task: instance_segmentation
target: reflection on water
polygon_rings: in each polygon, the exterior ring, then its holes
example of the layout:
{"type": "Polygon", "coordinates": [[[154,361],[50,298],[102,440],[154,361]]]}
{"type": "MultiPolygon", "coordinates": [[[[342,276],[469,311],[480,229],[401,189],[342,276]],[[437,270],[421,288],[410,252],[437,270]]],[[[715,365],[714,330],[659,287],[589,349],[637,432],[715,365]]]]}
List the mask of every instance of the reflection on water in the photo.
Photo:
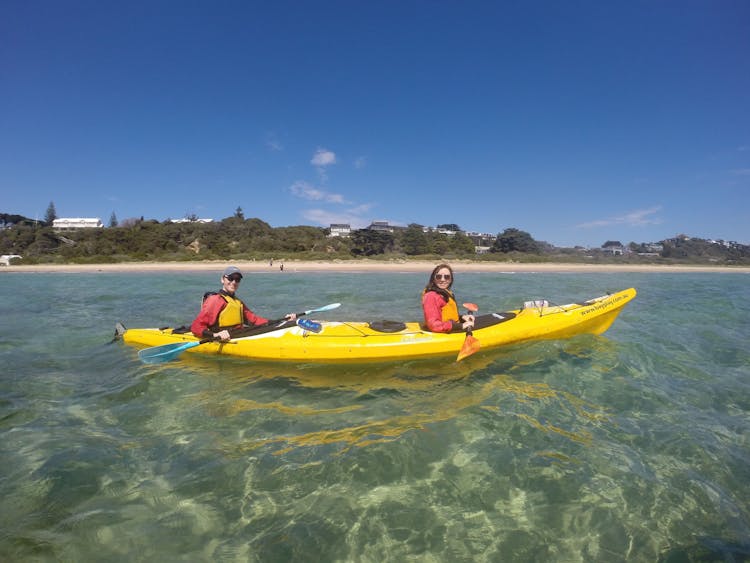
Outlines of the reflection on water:
{"type": "MultiPolygon", "coordinates": [[[[273,428],[272,432],[248,432],[252,438],[218,446],[225,455],[238,456],[260,449],[282,456],[296,448],[332,446],[337,454],[344,454],[352,447],[365,447],[394,440],[409,432],[425,431],[430,425],[450,421],[473,409],[481,409],[499,416],[514,416],[541,432],[550,432],[584,445],[591,445],[591,432],[581,427],[587,421],[601,423],[609,420],[603,408],[567,392],[556,390],[546,383],[528,383],[494,371],[500,366],[506,366],[512,371],[528,369],[533,365],[553,361],[562,353],[568,355],[591,356],[589,348],[578,350],[575,344],[563,351],[555,346],[548,350],[556,358],[547,358],[537,353],[530,359],[528,348],[474,356],[463,362],[435,360],[373,365],[335,366],[251,363],[230,359],[191,357],[185,363],[209,378],[216,378],[219,365],[221,383],[192,396],[197,408],[205,408],[212,417],[233,417],[264,428],[273,428]],[[540,409],[535,403],[571,413],[577,418],[572,428],[561,427],[539,416],[540,409]],[[304,401],[298,405],[300,387],[317,390],[318,406],[311,408],[307,395],[303,395],[304,401]],[[271,397],[267,401],[237,397],[239,388],[246,395],[271,397]]],[[[567,460],[564,454],[547,451],[543,455],[567,460]]]]}

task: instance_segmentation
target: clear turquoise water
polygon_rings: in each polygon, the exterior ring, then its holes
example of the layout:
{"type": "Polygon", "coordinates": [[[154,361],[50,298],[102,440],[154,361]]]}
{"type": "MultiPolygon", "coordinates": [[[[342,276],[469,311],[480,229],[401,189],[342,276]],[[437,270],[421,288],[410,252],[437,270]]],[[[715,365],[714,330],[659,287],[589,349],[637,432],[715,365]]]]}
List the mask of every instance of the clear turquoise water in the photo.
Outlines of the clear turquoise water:
{"type": "MultiPolygon", "coordinates": [[[[180,361],[156,366],[140,364],[134,348],[110,341],[116,320],[130,327],[184,324],[196,314],[202,292],[217,286],[217,275],[202,273],[136,274],[0,274],[0,561],[738,561],[750,557],[750,279],[746,274],[464,274],[457,293],[486,311],[510,309],[537,297],[561,304],[632,286],[640,292],[605,336],[530,344],[475,356],[459,364],[448,361],[345,367],[263,364],[183,355],[180,361]]],[[[418,295],[427,274],[299,274],[289,271],[248,276],[239,292],[258,313],[273,317],[339,300],[344,305],[319,319],[418,319],[418,295]]]]}

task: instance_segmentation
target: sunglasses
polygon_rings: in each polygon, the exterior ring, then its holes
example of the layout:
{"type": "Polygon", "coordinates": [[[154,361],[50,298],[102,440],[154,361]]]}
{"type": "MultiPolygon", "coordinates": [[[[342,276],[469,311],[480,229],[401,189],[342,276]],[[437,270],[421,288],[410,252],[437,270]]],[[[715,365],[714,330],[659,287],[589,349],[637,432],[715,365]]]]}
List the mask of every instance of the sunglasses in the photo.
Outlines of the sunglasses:
{"type": "Polygon", "coordinates": [[[434,278],[437,280],[451,280],[452,277],[451,274],[435,274],[434,278]]]}
{"type": "Polygon", "coordinates": [[[240,283],[242,279],[242,277],[240,276],[225,276],[226,279],[231,282],[240,283]]]}

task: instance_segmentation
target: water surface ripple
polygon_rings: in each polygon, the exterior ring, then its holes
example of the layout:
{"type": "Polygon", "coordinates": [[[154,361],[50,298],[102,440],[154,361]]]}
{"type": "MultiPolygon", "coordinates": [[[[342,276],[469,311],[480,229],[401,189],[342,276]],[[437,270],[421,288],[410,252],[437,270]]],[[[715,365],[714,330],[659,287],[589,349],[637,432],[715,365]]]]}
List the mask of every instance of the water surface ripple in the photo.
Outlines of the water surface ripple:
{"type": "MultiPolygon", "coordinates": [[[[0,561],[736,561],[750,559],[750,285],[745,274],[463,274],[456,288],[460,298],[478,303],[482,311],[511,309],[538,297],[562,304],[633,286],[640,292],[605,335],[523,345],[473,356],[464,362],[428,361],[362,366],[275,365],[183,355],[179,361],[158,365],[141,365],[133,348],[110,342],[116,320],[133,327],[187,324],[197,312],[201,294],[216,287],[218,273],[0,274],[0,561]]],[[[427,274],[305,274],[272,272],[247,276],[239,293],[259,313],[271,317],[340,300],[342,307],[317,318],[414,320],[419,317],[418,296],[427,274]]]]}

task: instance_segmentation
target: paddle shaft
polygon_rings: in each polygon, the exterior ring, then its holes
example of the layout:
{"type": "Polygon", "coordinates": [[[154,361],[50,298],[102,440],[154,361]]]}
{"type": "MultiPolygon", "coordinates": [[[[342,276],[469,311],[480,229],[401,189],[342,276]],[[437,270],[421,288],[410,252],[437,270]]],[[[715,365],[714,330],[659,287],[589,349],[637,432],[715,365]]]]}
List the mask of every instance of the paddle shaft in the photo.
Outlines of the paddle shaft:
{"type": "MultiPolygon", "coordinates": [[[[476,304],[472,303],[464,303],[463,305],[469,312],[469,313],[474,315],[475,317],[477,310],[478,312],[478,307],[476,304]]],[[[469,336],[473,336],[473,325],[466,329],[467,337],[469,336]]]]}
{"type": "MultiPolygon", "coordinates": [[[[333,303],[328,305],[314,309],[309,310],[296,313],[296,317],[304,316],[312,313],[326,311],[331,310],[337,308],[342,304],[339,303],[333,303]]],[[[273,320],[269,320],[266,324],[266,326],[282,322],[288,319],[286,316],[284,318],[273,320]]]]}

